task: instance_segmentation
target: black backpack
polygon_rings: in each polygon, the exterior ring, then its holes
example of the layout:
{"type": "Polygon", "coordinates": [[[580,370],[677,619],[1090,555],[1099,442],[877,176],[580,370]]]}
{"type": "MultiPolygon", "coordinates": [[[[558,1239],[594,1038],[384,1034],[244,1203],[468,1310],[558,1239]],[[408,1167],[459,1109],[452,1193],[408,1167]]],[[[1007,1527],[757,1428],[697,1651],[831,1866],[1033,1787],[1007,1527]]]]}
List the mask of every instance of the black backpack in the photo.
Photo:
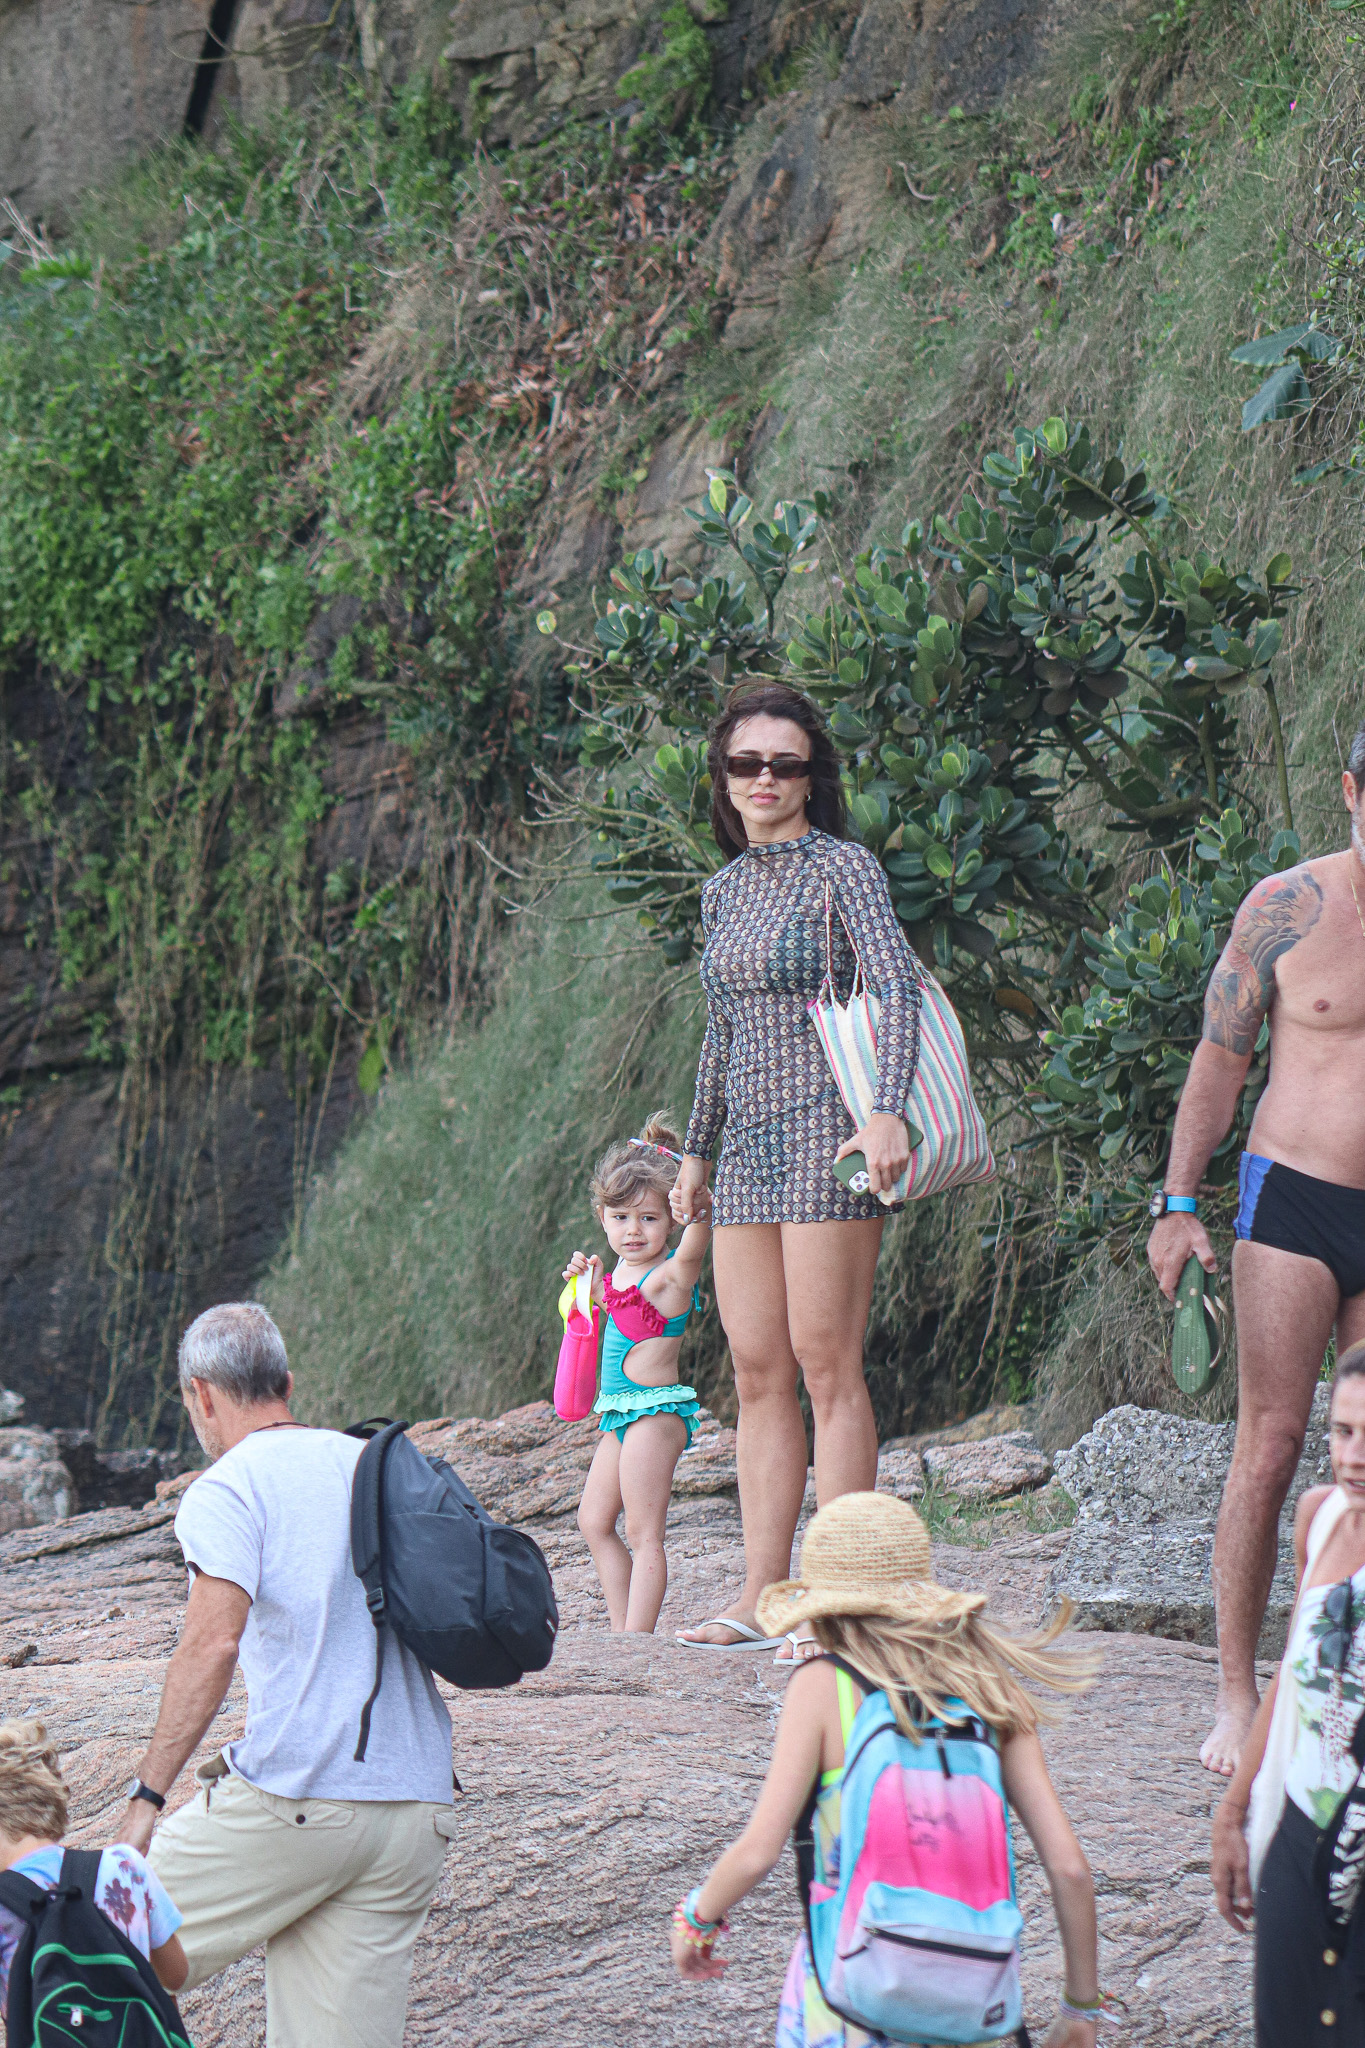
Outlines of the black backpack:
{"type": "Polygon", "coordinates": [[[404,1422],[375,1420],[353,1426],[346,1434],[369,1439],[356,1467],[352,1486],[351,1557],[377,1632],[375,1682],[362,1714],[355,1761],[364,1762],[373,1707],[381,1688],[387,1630],[436,1673],[463,1689],[501,1688],[517,1683],[526,1672],[544,1669],[552,1657],[559,1621],[551,1574],[541,1550],[527,1534],[494,1522],[443,1458],[425,1456],[406,1438],[404,1422]]]}
{"type": "Polygon", "coordinates": [[[66,1850],[56,1888],[50,1891],[13,1870],[0,1873],[0,1902],[27,1924],[11,1966],[6,2012],[8,2048],[58,2048],[77,2040],[89,2048],[192,2048],[173,1997],[160,1985],[151,1964],[95,1904],[101,1851],[66,1850]]]}

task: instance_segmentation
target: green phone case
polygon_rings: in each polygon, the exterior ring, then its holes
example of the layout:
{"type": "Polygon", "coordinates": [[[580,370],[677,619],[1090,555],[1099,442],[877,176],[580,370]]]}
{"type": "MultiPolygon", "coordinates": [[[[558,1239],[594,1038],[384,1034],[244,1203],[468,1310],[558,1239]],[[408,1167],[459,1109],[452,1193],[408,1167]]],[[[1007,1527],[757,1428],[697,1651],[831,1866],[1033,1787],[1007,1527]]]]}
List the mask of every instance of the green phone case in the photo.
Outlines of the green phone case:
{"type": "MultiPolygon", "coordinates": [[[[850,1186],[855,1175],[867,1173],[866,1157],[859,1151],[848,1155],[833,1163],[832,1169],[837,1179],[846,1186],[850,1186]]],[[[923,1141],[923,1132],[907,1121],[907,1130],[912,1153],[923,1141]]]]}

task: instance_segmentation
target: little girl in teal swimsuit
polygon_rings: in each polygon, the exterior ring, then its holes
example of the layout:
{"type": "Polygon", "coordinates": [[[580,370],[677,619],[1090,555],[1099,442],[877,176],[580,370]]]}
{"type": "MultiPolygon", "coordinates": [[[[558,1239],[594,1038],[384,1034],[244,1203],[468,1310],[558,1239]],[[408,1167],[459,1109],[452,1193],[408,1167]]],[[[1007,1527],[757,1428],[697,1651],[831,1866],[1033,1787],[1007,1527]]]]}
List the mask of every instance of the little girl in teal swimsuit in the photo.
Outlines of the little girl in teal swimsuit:
{"type": "Polygon", "coordinates": [[[578,1525],[589,1544],[604,1592],[612,1630],[653,1632],[668,1584],[664,1536],[674,1470],[692,1435],[699,1409],[695,1389],[678,1383],[677,1362],[683,1333],[698,1299],[696,1283],[710,1238],[709,1209],[687,1226],[673,1254],[667,1249],[673,1225],[668,1196],[677,1172],[680,1140],[661,1115],[654,1115],[637,1138],[610,1146],[594,1172],[589,1197],[618,1263],[609,1278],[600,1260],[577,1251],[563,1272],[566,1279],[591,1270],[593,1302],[606,1310],[599,1395],[594,1407],[602,1433],[579,1506],[578,1525]],[[617,1520],[625,1509],[625,1542],[617,1535],[617,1520]]]}

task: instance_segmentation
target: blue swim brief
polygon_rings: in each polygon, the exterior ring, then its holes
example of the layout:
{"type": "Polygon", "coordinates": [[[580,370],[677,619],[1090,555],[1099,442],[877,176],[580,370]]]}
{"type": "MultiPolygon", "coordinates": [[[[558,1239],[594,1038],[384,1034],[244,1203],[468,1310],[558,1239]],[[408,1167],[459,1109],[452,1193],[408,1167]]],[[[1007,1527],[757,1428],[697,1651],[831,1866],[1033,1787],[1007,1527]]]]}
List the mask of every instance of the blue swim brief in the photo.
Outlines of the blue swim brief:
{"type": "Polygon", "coordinates": [[[1365,1291],[1365,1189],[1346,1187],[1313,1177],[1259,1155],[1244,1151],[1239,1164],[1240,1201],[1234,1228],[1237,1239],[1274,1247],[1321,1262],[1331,1271],[1343,1300],[1365,1291]]]}

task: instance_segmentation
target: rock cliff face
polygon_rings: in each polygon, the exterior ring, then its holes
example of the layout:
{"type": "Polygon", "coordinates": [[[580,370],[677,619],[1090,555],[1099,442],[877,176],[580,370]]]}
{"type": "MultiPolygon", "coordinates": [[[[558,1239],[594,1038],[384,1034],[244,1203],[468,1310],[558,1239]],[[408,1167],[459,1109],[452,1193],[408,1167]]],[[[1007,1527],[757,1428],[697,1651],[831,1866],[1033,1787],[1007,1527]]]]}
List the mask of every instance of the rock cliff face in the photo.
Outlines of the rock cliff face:
{"type": "MultiPolygon", "coordinates": [[[[67,988],[55,950],[30,944],[29,908],[44,892],[46,871],[18,818],[0,840],[0,1305],[7,1336],[5,1379],[26,1399],[28,1419],[45,1426],[99,1427],[105,1392],[92,1363],[106,1356],[107,1320],[115,1287],[132,1283],[156,1320],[182,1322],[210,1301],[248,1294],[287,1226],[310,1159],[321,1166],[341,1139],[358,1102],[353,1063],[343,1062],[306,1107],[292,1100],[277,1068],[171,1075],[156,1138],[160,1154],[150,1174],[145,1263],[139,1272],[123,1271],[112,1225],[129,1175],[120,1135],[120,1080],[89,1058],[91,1018],[108,1005],[110,989],[92,978],[67,988]],[[23,1082],[21,1101],[7,1106],[3,1091],[23,1082]]],[[[349,860],[384,878],[415,857],[409,757],[386,740],[382,720],[361,717],[340,720],[327,730],[323,771],[330,807],[316,838],[316,859],[327,867],[349,860]]],[[[79,796],[92,775],[89,731],[72,703],[43,682],[6,683],[6,721],[47,773],[60,801],[79,796]]]]}
{"type": "MultiPolygon", "coordinates": [[[[618,108],[617,81],[657,39],[658,0],[455,0],[358,0],[340,10],[328,0],[239,0],[223,60],[207,55],[207,131],[227,111],[255,124],[301,102],[341,65],[355,65],[377,89],[392,89],[442,63],[461,107],[477,92],[479,126],[489,142],[535,138],[572,112],[589,115],[618,108]]],[[[26,213],[59,223],[86,190],[185,126],[213,8],[203,0],[9,0],[0,10],[0,189],[26,213]]],[[[718,96],[727,106],[756,91],[760,70],[810,40],[818,14],[850,48],[841,79],[794,124],[781,160],[793,182],[805,242],[836,209],[847,212],[850,194],[839,186],[838,109],[965,102],[999,93],[1035,61],[1060,12],[1038,0],[870,0],[861,13],[846,0],[828,0],[818,9],[782,0],[688,0],[714,44],[718,96]],[[809,169],[823,153],[827,167],[812,180],[809,169]]]]}
{"type": "MultiPolygon", "coordinates": [[[[91,1060],[90,1019],[108,1006],[110,990],[91,979],[67,986],[61,960],[31,941],[31,905],[47,891],[42,863],[18,822],[0,845],[0,1308],[10,1340],[6,1371],[37,1425],[89,1428],[116,1440],[125,1403],[107,1360],[136,1373],[143,1336],[118,1332],[118,1301],[136,1300],[139,1333],[180,1325],[208,1301],[246,1293],[287,1230],[309,1170],[325,1164],[360,1100],[345,1058],[301,1110],[277,1070],[169,1071],[152,1138],[125,1130],[117,1071],[91,1060]],[[130,1203],[144,1204],[133,1252],[118,1220],[130,1203]],[[130,1148],[140,1148],[138,1190],[131,1191],[130,1148]]],[[[814,14],[794,0],[688,0],[711,41],[718,101],[758,108],[712,239],[726,345],[743,349],[770,330],[783,289],[810,270],[855,256],[871,236],[886,195],[867,140],[901,108],[981,101],[1039,65],[1064,11],[1037,0],[919,0],[911,7],[829,0],[814,14]],[[764,109],[761,79],[821,27],[829,35],[838,77],[764,109]]],[[[484,0],[361,0],[339,11],[329,0],[240,0],[226,61],[212,68],[215,106],[263,123],[307,95],[339,64],[354,63],[379,92],[440,64],[448,88],[490,141],[543,135],[567,115],[617,108],[616,80],[661,37],[657,0],[533,0],[501,9],[484,0]]],[[[122,6],[111,0],[0,0],[0,187],[27,213],[60,221],[81,189],[182,128],[211,10],[205,0],[122,6]]],[[[748,462],[781,420],[769,410],[740,449],[660,395],[664,425],[636,487],[607,512],[584,465],[544,509],[510,598],[520,604],[599,583],[622,548],[655,547],[684,569],[701,553],[682,508],[704,492],[709,467],[748,462]]],[[[311,852],[319,873],[349,859],[380,883],[419,855],[407,759],[372,718],[333,722],[321,737],[329,810],[311,852]]],[[[90,784],[90,740],[79,709],[40,678],[6,676],[5,724],[41,768],[61,806],[90,784]]],[[[344,626],[328,612],[315,621],[309,655],[275,704],[279,715],[306,715],[309,682],[344,626]]]]}
{"type": "Polygon", "coordinates": [[[25,214],[56,220],[68,212],[85,188],[116,173],[129,161],[182,128],[211,9],[209,0],[7,0],[0,7],[0,196],[10,197],[25,214]]]}
{"type": "MultiPolygon", "coordinates": [[[[680,1986],[667,1964],[669,1909],[745,1819],[765,1769],[784,1682],[766,1654],[685,1652],[671,1631],[711,1610],[741,1570],[729,1431],[703,1436],[670,1517],[671,1588],[657,1637],[611,1637],[587,1555],[570,1519],[581,1482],[585,1429],[559,1430],[542,1404],[491,1423],[434,1421],[417,1433],[427,1448],[439,1444],[494,1511],[523,1518],[551,1560],[564,1620],[550,1669],[504,1694],[449,1695],[463,1823],[418,1950],[406,2042],[516,2048],[540,2039],[570,2048],[725,2041],[746,2048],[771,2043],[780,1980],[799,1922],[786,1859],[734,1917],[730,1973],[719,1987],[680,1986]]],[[[1053,1774],[1096,1870],[1104,1982],[1128,2003],[1130,2042],[1249,2048],[1250,1951],[1216,1917],[1206,1875],[1209,1811],[1219,1788],[1197,1765],[1197,1738],[1214,1696],[1212,1654],[1198,1647],[1117,1633],[1106,1638],[1101,1679],[1045,1736],[1053,1774]]],[[[168,1498],[140,1510],[117,1509],[0,1540],[0,1713],[40,1713],[55,1733],[75,1795],[73,1839],[106,1840],[150,1724],[181,1613],[184,1579],[168,1498]]],[[[945,1583],[986,1589],[1000,1618],[1025,1626],[1038,1618],[1063,1532],[1001,1541],[986,1552],[938,1546],[935,1568],[945,1583]]],[[[189,2031],[200,2048],[254,2048],[263,2038],[263,1963],[253,1955],[185,2001],[189,2031]]],[[[1027,2020],[1039,2037],[1051,2018],[1062,1963],[1040,1870],[1021,1831],[1016,1837],[1026,1929],[1027,2020]]],[[[239,1733],[244,1700],[234,1687],[205,1749],[239,1733]]]]}

